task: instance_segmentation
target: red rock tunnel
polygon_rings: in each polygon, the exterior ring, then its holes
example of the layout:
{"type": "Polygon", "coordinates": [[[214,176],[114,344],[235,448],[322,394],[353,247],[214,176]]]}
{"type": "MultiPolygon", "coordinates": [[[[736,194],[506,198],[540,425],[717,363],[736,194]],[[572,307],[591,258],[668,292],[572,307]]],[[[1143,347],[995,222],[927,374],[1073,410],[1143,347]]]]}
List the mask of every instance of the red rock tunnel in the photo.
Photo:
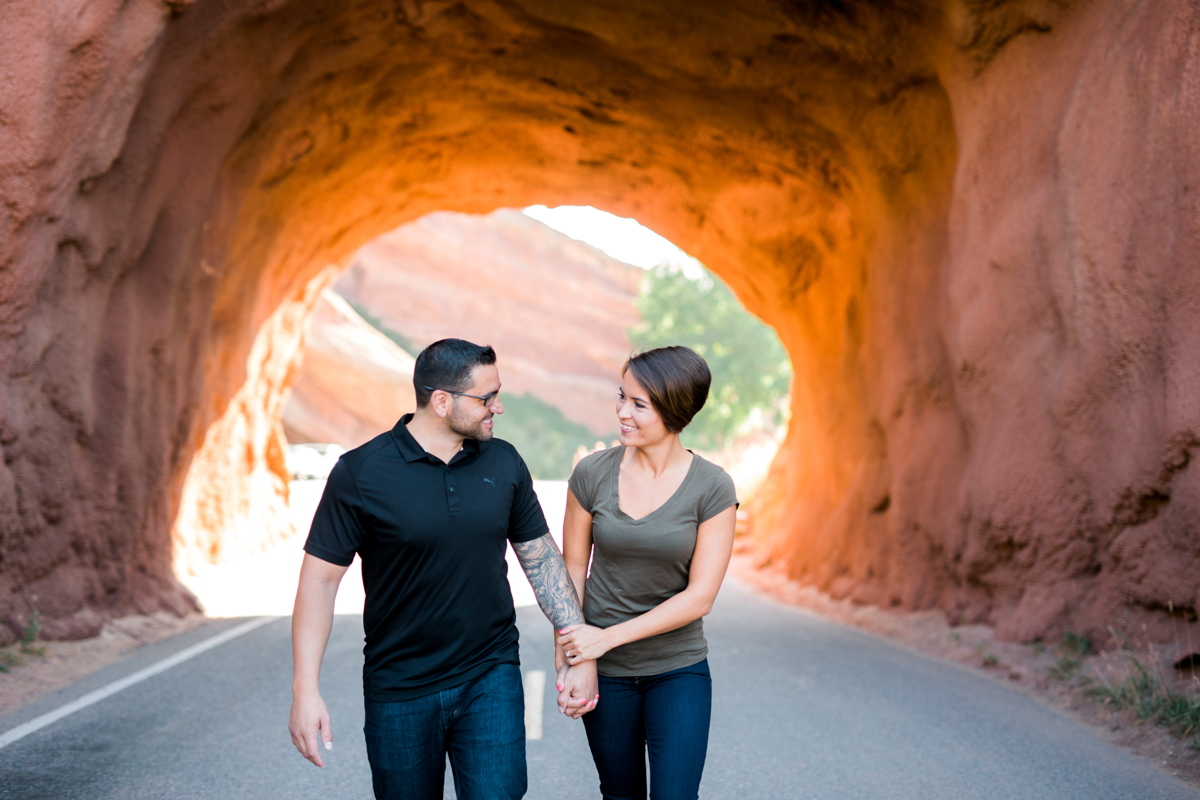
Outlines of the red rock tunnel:
{"type": "Polygon", "coordinates": [[[483,213],[502,206],[588,204],[640,220],[710,265],[781,336],[795,367],[791,431],[753,516],[759,555],[840,597],[991,622],[1008,639],[1051,635],[1065,627],[1099,631],[1119,614],[1163,626],[1167,607],[1195,609],[1200,598],[1200,482],[1188,463],[1200,441],[1200,136],[1200,9],[1187,0],[887,0],[615,3],[527,0],[109,0],[11,6],[0,41],[0,359],[6,374],[0,393],[0,616],[15,635],[36,594],[51,637],[89,636],[113,615],[190,606],[172,573],[172,528],[181,514],[203,516],[219,534],[180,546],[203,553],[270,538],[284,495],[277,417],[310,302],[346,259],[371,237],[436,209],[483,213]]]}

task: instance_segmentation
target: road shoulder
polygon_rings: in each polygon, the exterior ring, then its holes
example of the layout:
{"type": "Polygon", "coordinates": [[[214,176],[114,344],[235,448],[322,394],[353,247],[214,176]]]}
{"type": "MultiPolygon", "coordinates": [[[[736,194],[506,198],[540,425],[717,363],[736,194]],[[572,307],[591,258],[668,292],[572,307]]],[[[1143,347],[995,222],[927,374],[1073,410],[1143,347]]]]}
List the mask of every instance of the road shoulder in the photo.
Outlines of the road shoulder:
{"type": "Polygon", "coordinates": [[[9,672],[0,675],[0,720],[6,720],[18,712],[23,716],[28,707],[34,704],[42,706],[42,699],[132,656],[135,651],[174,639],[186,633],[209,626],[215,621],[197,613],[181,617],[161,613],[152,615],[136,615],[120,618],[107,623],[99,636],[77,641],[49,641],[36,643],[43,655],[22,654],[20,663],[12,666],[9,672]]]}
{"type": "Polygon", "coordinates": [[[1074,683],[1054,678],[1052,670],[1059,656],[1053,649],[1000,641],[988,625],[950,625],[940,611],[909,613],[837,600],[814,587],[800,584],[778,570],[756,568],[753,553],[747,548],[739,547],[731,562],[728,576],[758,595],[879,636],[922,655],[964,666],[997,682],[1003,683],[1088,726],[1100,738],[1134,753],[1200,790],[1200,754],[1162,727],[1138,719],[1132,712],[1115,710],[1083,696],[1074,683]]]}

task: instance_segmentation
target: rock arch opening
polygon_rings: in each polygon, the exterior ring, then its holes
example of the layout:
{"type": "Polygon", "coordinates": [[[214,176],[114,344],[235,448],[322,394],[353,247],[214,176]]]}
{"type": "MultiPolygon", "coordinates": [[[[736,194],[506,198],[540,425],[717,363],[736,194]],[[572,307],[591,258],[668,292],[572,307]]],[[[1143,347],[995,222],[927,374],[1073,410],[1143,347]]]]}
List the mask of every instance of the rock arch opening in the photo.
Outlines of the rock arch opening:
{"type": "MultiPolygon", "coordinates": [[[[226,563],[292,535],[283,508],[297,487],[306,506],[314,489],[310,483],[287,486],[291,476],[324,477],[333,455],[369,441],[415,407],[411,373],[415,354],[437,339],[455,336],[493,345],[499,353],[505,411],[496,418],[496,435],[518,446],[535,480],[565,481],[580,454],[618,438],[613,407],[621,366],[632,351],[670,344],[687,344],[708,357],[715,380],[710,402],[684,434],[684,442],[731,472],[744,501],[754,496],[785,431],[789,369],[785,352],[771,329],[749,315],[699,262],[641,225],[589,207],[542,208],[501,209],[484,216],[437,211],[373,239],[351,256],[350,266],[313,299],[302,342],[297,343],[293,325],[265,324],[259,336],[282,342],[256,344],[253,353],[294,354],[299,364],[252,369],[258,388],[242,393],[254,405],[231,403],[229,417],[214,425],[189,471],[175,528],[177,573],[190,575],[212,563],[226,563]],[[287,447],[287,470],[279,455],[287,447]]],[[[290,523],[306,530],[307,523],[293,512],[290,523]]],[[[296,312],[283,308],[278,316],[292,320],[296,312]]]]}
{"type": "Polygon", "coordinates": [[[1196,607],[1200,590],[1192,522],[1200,491],[1188,469],[1200,424],[1186,387],[1194,387],[1196,211],[1197,66],[1186,43],[1199,13],[1188,3],[905,2],[654,4],[237,0],[89,5],[72,17],[34,4],[3,32],[7,67],[36,63],[4,95],[0,294],[3,364],[0,614],[14,630],[36,592],[52,636],[87,635],[111,614],[187,606],[170,572],[170,536],[188,470],[198,452],[267,465],[280,456],[261,434],[274,413],[262,387],[284,382],[302,317],[339,266],[369,238],[436,209],[478,213],[535,203],[594,205],[641,220],[702,260],[781,336],[794,366],[792,429],[757,517],[762,556],[840,596],[993,621],[1008,638],[1050,635],[1067,623],[1096,628],[1127,608],[1151,621],[1163,606],[1196,607]],[[208,446],[240,441],[240,453],[208,446]]]}

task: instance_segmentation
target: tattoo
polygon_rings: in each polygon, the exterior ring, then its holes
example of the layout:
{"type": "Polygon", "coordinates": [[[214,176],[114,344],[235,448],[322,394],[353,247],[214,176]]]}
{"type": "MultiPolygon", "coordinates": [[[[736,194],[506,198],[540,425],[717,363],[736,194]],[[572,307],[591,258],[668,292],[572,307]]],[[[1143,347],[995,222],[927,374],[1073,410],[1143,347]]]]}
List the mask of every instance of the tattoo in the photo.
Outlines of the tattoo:
{"type": "Polygon", "coordinates": [[[585,623],[577,594],[560,552],[551,535],[547,534],[530,542],[514,543],[513,548],[534,591],[542,611],[558,630],[567,625],[585,623]]]}

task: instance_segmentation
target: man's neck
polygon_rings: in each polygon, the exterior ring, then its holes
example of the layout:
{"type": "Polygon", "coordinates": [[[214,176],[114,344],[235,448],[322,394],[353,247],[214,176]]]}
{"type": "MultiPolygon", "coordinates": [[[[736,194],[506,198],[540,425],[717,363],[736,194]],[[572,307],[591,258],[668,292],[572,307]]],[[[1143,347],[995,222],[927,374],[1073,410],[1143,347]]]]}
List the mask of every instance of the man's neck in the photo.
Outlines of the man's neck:
{"type": "Polygon", "coordinates": [[[450,461],[462,448],[464,437],[449,429],[443,420],[435,415],[418,410],[407,424],[407,430],[417,443],[427,452],[446,463],[450,461]]]}

